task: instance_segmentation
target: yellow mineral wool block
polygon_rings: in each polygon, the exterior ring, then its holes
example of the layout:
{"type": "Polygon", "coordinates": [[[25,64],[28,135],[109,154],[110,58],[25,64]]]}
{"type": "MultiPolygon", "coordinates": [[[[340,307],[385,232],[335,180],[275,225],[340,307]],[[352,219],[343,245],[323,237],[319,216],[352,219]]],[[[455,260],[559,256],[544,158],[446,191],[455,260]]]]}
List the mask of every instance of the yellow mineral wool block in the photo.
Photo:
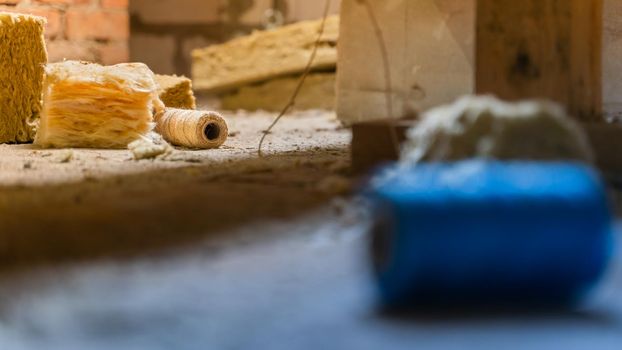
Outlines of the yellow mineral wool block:
{"type": "Polygon", "coordinates": [[[166,107],[184,109],[196,109],[196,100],[192,88],[192,82],[190,79],[183,76],[169,75],[156,75],[155,79],[159,87],[159,97],[166,106],[166,107]]]}
{"type": "MultiPolygon", "coordinates": [[[[260,83],[278,77],[300,74],[305,71],[317,41],[323,20],[313,21],[304,21],[278,28],[264,31],[257,31],[249,35],[235,39],[223,44],[211,46],[193,51],[192,78],[196,90],[208,92],[218,93],[235,89],[249,84],[260,83]]],[[[339,25],[340,21],[338,16],[331,16],[326,19],[324,30],[313,62],[310,68],[314,71],[321,71],[325,70],[334,71],[337,63],[337,43],[339,36],[339,25]]]]}
{"type": "Polygon", "coordinates": [[[41,97],[44,66],[47,61],[47,55],[44,38],[44,26],[46,22],[44,18],[29,15],[0,12],[0,143],[18,143],[31,142],[35,135],[35,125],[41,111],[41,97]]]}
{"type": "Polygon", "coordinates": [[[73,61],[47,64],[43,90],[43,109],[39,128],[34,143],[43,147],[62,148],[66,147],[85,148],[126,148],[128,144],[149,133],[154,128],[154,113],[165,108],[158,96],[158,88],[153,74],[147,66],[141,63],[129,63],[110,66],[102,66],[97,64],[73,61]]]}

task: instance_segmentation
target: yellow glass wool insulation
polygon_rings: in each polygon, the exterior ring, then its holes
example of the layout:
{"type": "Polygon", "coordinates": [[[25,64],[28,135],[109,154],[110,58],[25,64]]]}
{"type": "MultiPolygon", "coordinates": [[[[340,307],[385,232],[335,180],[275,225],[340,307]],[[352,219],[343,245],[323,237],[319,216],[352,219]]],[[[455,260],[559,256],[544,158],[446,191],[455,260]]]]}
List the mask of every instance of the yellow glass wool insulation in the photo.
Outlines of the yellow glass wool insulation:
{"type": "Polygon", "coordinates": [[[41,97],[44,66],[47,61],[47,55],[43,33],[44,33],[45,18],[21,14],[5,13],[0,12],[0,143],[20,143],[32,141],[35,135],[35,125],[41,111],[41,97]]]}
{"type": "Polygon", "coordinates": [[[196,99],[192,90],[192,84],[191,80],[184,76],[168,75],[156,75],[155,78],[159,88],[159,97],[166,106],[166,107],[184,109],[196,109],[196,99]]]}
{"type": "Polygon", "coordinates": [[[593,153],[588,139],[582,127],[571,118],[561,106],[555,103],[542,100],[526,100],[518,102],[506,102],[491,96],[475,96],[467,95],[450,104],[437,107],[429,110],[423,114],[419,123],[407,132],[407,139],[402,148],[402,162],[412,164],[423,162],[449,162],[472,158],[508,160],[531,160],[546,161],[571,160],[589,163],[593,162],[593,153]]]}
{"type": "MultiPolygon", "coordinates": [[[[245,85],[263,82],[278,77],[300,74],[304,72],[316,43],[323,20],[313,20],[300,22],[271,30],[257,31],[249,35],[234,39],[228,42],[192,51],[192,79],[196,90],[217,93],[228,91],[245,85]]],[[[313,71],[334,70],[337,62],[337,42],[339,35],[340,21],[338,16],[331,16],[326,19],[323,35],[320,39],[319,46],[311,66],[313,71]]]]}
{"type": "Polygon", "coordinates": [[[43,92],[44,106],[41,117],[40,127],[35,139],[35,144],[45,147],[116,148],[126,148],[128,144],[142,137],[152,130],[154,126],[153,116],[155,111],[161,111],[164,107],[158,96],[158,88],[152,72],[146,65],[139,63],[131,63],[109,66],[73,61],[47,64],[43,92]]]}

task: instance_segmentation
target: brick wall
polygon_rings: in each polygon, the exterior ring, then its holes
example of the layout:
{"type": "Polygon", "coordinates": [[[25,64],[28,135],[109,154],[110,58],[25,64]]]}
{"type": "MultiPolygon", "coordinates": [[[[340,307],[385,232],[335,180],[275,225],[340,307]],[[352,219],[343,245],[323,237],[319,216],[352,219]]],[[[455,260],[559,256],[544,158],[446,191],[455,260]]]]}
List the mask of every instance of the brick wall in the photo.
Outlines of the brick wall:
{"type": "MultiPolygon", "coordinates": [[[[46,37],[50,61],[54,62],[64,59],[78,59],[111,64],[128,61],[140,61],[149,64],[156,72],[165,73],[190,74],[190,53],[193,49],[224,41],[266,26],[266,11],[276,5],[286,23],[302,20],[320,18],[325,1],[299,0],[0,0],[0,11],[29,13],[47,18],[46,37]]],[[[338,12],[340,0],[332,0],[332,13],[338,12]]]]}
{"type": "MultiPolygon", "coordinates": [[[[130,8],[132,37],[131,35],[131,60],[145,62],[156,72],[166,74],[176,73],[189,75],[190,69],[190,52],[194,49],[221,42],[239,35],[247,34],[254,29],[266,26],[266,11],[275,5],[282,14],[284,21],[288,23],[300,20],[321,18],[325,0],[130,0],[130,8]]],[[[338,13],[340,0],[332,0],[331,13],[338,13]]]]}
{"type": "Polygon", "coordinates": [[[47,17],[46,38],[50,62],[59,61],[63,59],[76,59],[100,62],[106,64],[125,62],[129,60],[129,29],[128,0],[0,0],[0,11],[19,12],[32,14],[47,17]]]}

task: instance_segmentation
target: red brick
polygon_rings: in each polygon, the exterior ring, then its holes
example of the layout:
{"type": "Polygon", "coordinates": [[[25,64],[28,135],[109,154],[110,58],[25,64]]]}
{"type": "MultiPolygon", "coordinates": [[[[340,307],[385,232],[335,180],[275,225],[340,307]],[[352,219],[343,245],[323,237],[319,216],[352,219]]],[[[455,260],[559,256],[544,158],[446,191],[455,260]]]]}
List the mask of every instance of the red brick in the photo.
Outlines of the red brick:
{"type": "Polygon", "coordinates": [[[95,61],[97,57],[95,53],[94,43],[86,42],[53,41],[49,41],[47,45],[48,54],[49,58],[49,62],[58,62],[65,59],[72,60],[76,60],[95,61]]]}
{"type": "Polygon", "coordinates": [[[91,39],[102,40],[127,40],[129,37],[129,17],[127,12],[113,11],[103,11],[79,9],[69,9],[66,14],[67,25],[66,30],[67,38],[71,40],[91,39]]]}
{"type": "Polygon", "coordinates": [[[99,53],[99,62],[105,65],[110,65],[120,63],[129,62],[129,44],[125,41],[121,42],[114,42],[100,45],[98,49],[99,53]]]}
{"type": "Polygon", "coordinates": [[[48,7],[0,7],[0,11],[4,11],[8,12],[29,14],[47,18],[47,23],[45,29],[45,34],[47,38],[55,38],[61,36],[63,28],[62,21],[61,12],[56,9],[48,7]]]}
{"type": "Polygon", "coordinates": [[[37,7],[35,8],[20,9],[20,12],[23,11],[30,14],[47,18],[47,23],[45,29],[45,33],[46,37],[51,38],[55,38],[61,36],[63,31],[63,26],[62,19],[60,11],[52,8],[37,7]]]}
{"type": "Polygon", "coordinates": [[[101,0],[101,6],[104,8],[124,9],[128,8],[128,5],[129,1],[127,0],[101,0]]]}

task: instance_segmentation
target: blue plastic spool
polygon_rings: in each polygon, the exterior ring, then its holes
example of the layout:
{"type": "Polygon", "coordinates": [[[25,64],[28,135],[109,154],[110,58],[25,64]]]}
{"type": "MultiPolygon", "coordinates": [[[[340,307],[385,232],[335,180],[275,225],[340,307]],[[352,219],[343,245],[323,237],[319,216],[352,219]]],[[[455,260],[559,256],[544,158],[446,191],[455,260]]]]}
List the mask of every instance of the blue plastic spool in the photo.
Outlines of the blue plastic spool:
{"type": "Polygon", "coordinates": [[[367,194],[373,204],[373,259],[382,301],[388,306],[501,304],[514,306],[518,303],[556,305],[572,303],[583,297],[602,275],[610,259],[613,236],[613,223],[604,186],[596,173],[588,166],[572,163],[517,162],[509,163],[473,160],[456,163],[426,164],[408,168],[401,166],[387,168],[373,180],[367,194]]]}

